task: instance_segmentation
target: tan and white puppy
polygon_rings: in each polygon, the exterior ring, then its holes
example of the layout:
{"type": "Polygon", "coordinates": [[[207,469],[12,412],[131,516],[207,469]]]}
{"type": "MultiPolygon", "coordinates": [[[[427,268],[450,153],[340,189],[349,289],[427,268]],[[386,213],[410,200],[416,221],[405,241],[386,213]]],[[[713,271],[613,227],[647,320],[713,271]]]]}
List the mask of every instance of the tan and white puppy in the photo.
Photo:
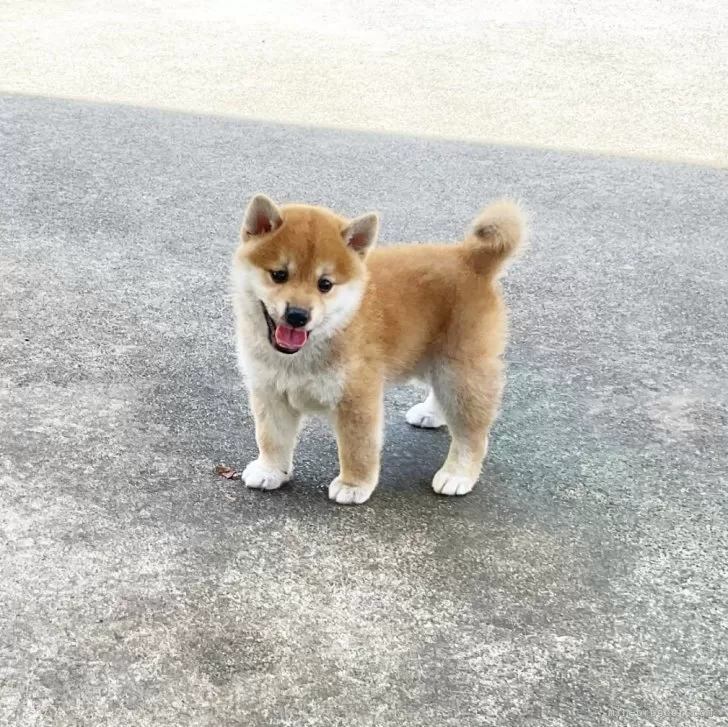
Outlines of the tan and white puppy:
{"type": "Polygon", "coordinates": [[[496,416],[503,383],[502,355],[506,336],[506,312],[497,280],[508,258],[518,250],[524,237],[524,222],[517,205],[506,200],[491,205],[475,220],[463,243],[452,245],[402,245],[373,250],[378,234],[378,218],[373,212],[349,221],[326,209],[303,205],[278,206],[263,194],[253,197],[245,212],[240,245],[233,259],[233,281],[239,363],[249,389],[259,455],[243,472],[243,481],[250,488],[276,489],[291,477],[293,452],[303,415],[322,414],[334,422],[341,470],[329,487],[329,497],[339,503],[364,503],[378,484],[383,420],[383,394],[386,384],[418,378],[431,386],[427,399],[407,412],[407,422],[419,427],[449,426],[452,441],[446,461],[432,481],[434,491],[447,496],[468,494],[479,477],[490,428],[496,416]]]}

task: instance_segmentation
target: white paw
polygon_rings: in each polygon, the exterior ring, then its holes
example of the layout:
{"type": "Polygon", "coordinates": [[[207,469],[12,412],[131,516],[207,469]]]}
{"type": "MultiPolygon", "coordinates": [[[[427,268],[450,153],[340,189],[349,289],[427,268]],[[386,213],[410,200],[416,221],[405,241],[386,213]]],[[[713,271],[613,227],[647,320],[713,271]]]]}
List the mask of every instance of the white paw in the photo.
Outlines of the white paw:
{"type": "Polygon", "coordinates": [[[361,504],[367,501],[373,492],[374,487],[356,486],[349,486],[337,478],[330,483],[328,492],[329,498],[340,504],[361,504]]]}
{"type": "Polygon", "coordinates": [[[260,459],[256,459],[247,466],[242,474],[242,479],[247,488],[251,488],[267,490],[273,490],[278,488],[290,479],[290,474],[277,469],[266,466],[261,463],[260,459]]]}
{"type": "Polygon", "coordinates": [[[412,407],[406,414],[406,421],[413,426],[424,428],[438,428],[444,426],[445,422],[438,412],[433,410],[427,401],[425,401],[412,407]]]}
{"type": "Polygon", "coordinates": [[[433,478],[432,486],[434,491],[438,494],[451,496],[456,495],[464,495],[470,492],[474,487],[476,480],[466,476],[459,475],[442,470],[439,470],[433,478]]]}

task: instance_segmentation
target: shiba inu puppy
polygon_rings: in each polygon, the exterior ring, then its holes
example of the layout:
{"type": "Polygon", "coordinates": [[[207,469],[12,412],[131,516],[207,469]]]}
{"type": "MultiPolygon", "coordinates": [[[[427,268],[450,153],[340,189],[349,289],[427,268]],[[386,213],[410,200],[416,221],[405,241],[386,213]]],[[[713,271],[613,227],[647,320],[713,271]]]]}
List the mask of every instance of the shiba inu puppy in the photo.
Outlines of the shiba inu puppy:
{"type": "Polygon", "coordinates": [[[276,489],[291,477],[293,452],[302,417],[308,413],[328,416],[335,427],[341,471],[329,486],[329,498],[343,504],[364,503],[378,484],[382,438],[384,388],[389,383],[419,378],[431,387],[426,400],[408,411],[407,422],[418,427],[448,426],[452,441],[447,459],[431,483],[436,494],[465,495],[475,486],[486,451],[489,430],[497,413],[503,382],[502,355],[506,336],[506,312],[497,280],[509,258],[520,248],[524,235],[524,221],[516,204],[504,200],[491,205],[475,220],[462,243],[391,246],[373,251],[378,233],[378,219],[374,212],[349,220],[323,208],[301,205],[278,206],[264,195],[256,195],[248,204],[233,265],[233,290],[239,363],[249,391],[259,455],[242,473],[247,488],[276,489]]]}

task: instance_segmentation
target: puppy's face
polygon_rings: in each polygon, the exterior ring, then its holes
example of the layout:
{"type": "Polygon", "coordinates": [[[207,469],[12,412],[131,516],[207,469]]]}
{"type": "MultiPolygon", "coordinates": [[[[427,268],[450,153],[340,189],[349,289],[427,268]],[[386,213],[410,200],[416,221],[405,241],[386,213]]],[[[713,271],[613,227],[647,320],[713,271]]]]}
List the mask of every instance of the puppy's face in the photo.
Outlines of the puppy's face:
{"type": "Polygon", "coordinates": [[[270,343],[279,353],[294,354],[303,349],[310,337],[325,338],[331,336],[350,319],[361,301],[366,281],[365,254],[375,242],[378,224],[376,215],[366,215],[349,222],[324,209],[305,206],[290,206],[279,208],[265,196],[258,195],[248,204],[242,231],[242,243],[237,253],[238,273],[243,275],[260,303],[260,324],[267,326],[270,343]]]}

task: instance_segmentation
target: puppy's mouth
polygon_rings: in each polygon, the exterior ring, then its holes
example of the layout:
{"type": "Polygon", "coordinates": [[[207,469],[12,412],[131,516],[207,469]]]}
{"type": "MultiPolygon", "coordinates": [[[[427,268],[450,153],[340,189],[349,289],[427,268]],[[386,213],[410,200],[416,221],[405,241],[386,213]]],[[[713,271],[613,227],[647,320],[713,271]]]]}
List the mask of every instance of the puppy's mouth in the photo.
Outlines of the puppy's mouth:
{"type": "Polygon", "coordinates": [[[308,332],[301,328],[294,328],[283,323],[276,324],[261,301],[261,306],[268,330],[268,335],[271,345],[278,351],[285,354],[295,354],[303,347],[307,340],[308,336],[308,332]]]}

